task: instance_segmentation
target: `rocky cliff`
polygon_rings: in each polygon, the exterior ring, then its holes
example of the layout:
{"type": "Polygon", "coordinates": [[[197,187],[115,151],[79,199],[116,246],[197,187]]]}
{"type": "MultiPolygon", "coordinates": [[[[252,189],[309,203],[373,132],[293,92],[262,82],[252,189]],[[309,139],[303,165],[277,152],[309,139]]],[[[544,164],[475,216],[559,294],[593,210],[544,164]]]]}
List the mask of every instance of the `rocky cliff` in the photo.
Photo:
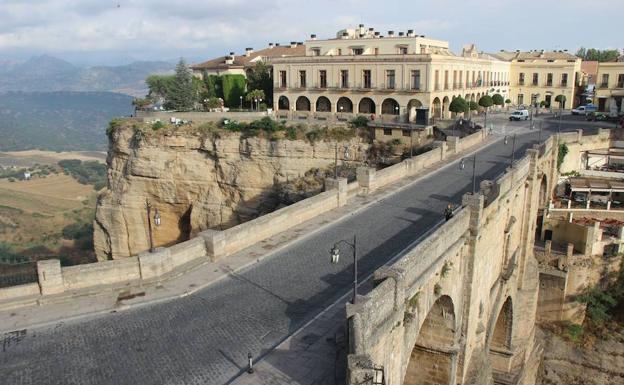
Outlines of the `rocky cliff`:
{"type": "Polygon", "coordinates": [[[337,142],[322,140],[312,142],[305,140],[270,139],[261,137],[246,137],[238,133],[223,131],[205,131],[188,129],[171,129],[155,131],[139,127],[130,121],[109,132],[108,169],[108,187],[98,198],[94,228],[95,250],[99,260],[123,258],[146,250],[150,247],[146,205],[148,200],[152,208],[152,219],[157,209],[161,219],[160,226],[153,226],[154,246],[167,246],[187,239],[197,232],[209,228],[223,229],[274,210],[281,205],[279,187],[288,182],[306,175],[309,170],[333,166],[337,145],[339,163],[357,164],[364,159],[368,145],[356,137],[337,142]]]}

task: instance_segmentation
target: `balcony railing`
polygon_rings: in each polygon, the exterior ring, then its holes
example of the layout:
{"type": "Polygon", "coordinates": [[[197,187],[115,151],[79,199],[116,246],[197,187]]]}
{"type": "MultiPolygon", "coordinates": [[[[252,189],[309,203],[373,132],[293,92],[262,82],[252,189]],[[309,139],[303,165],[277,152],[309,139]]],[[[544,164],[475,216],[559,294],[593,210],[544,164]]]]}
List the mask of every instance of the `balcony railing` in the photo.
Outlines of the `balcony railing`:
{"type": "Polygon", "coordinates": [[[624,88],[624,82],[621,82],[617,84],[616,88],[624,88]]]}

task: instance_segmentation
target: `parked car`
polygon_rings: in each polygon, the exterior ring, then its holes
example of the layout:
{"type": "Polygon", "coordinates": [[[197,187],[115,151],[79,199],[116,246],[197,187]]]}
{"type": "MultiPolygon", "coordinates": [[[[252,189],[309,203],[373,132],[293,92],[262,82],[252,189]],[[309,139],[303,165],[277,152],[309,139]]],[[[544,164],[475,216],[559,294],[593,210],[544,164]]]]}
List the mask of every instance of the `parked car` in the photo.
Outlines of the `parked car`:
{"type": "Polygon", "coordinates": [[[587,104],[589,105],[580,106],[576,108],[571,110],[572,115],[586,115],[590,113],[595,112],[597,111],[597,107],[595,105],[587,104]]]}
{"type": "Polygon", "coordinates": [[[512,121],[528,120],[529,118],[529,112],[526,110],[516,110],[509,116],[509,120],[512,121]]]}

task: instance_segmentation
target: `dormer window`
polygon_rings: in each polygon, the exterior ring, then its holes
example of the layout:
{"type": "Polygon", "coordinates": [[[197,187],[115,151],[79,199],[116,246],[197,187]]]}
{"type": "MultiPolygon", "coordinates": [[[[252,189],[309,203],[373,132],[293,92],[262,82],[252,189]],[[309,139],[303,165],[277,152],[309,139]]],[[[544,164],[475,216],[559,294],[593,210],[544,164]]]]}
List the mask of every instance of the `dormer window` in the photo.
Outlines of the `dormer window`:
{"type": "Polygon", "coordinates": [[[363,55],[364,51],[364,49],[362,48],[352,48],[352,54],[355,55],[363,55]]]}
{"type": "Polygon", "coordinates": [[[406,46],[401,46],[399,47],[398,48],[399,54],[405,55],[408,54],[408,47],[406,46]]]}
{"type": "Polygon", "coordinates": [[[312,56],[320,56],[320,48],[314,48],[311,50],[312,56]]]}

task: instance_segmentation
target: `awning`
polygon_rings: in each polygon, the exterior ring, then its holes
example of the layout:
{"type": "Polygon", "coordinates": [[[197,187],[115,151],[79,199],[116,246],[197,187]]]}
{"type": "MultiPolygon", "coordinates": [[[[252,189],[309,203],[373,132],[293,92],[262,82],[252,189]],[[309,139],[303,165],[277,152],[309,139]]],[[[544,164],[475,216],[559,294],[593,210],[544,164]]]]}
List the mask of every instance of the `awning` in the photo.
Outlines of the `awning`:
{"type": "Polygon", "coordinates": [[[578,177],[576,178],[570,178],[569,182],[570,182],[571,191],[576,192],[624,192],[624,182],[619,181],[615,181],[600,179],[595,179],[578,177]]]}

